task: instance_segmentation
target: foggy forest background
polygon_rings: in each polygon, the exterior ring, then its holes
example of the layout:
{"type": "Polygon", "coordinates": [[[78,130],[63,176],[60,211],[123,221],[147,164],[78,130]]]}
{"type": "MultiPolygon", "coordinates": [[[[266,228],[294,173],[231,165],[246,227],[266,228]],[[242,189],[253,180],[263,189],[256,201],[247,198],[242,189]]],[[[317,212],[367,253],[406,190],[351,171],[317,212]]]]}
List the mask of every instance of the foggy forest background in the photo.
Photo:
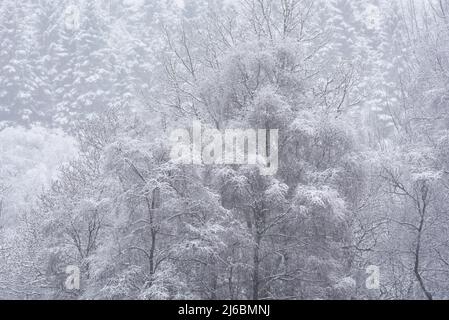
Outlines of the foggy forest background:
{"type": "Polygon", "coordinates": [[[449,299],[449,0],[210,0],[128,0],[30,1],[0,0],[0,299],[449,299]],[[179,165],[170,161],[170,133],[177,128],[189,128],[195,119],[212,128],[254,128],[279,129],[279,170],[275,176],[262,176],[257,167],[232,165],[210,166],[179,165]],[[81,289],[69,290],[65,285],[67,265],[81,268],[81,289]],[[378,266],[381,284],[377,290],[366,288],[367,266],[378,266]]]}

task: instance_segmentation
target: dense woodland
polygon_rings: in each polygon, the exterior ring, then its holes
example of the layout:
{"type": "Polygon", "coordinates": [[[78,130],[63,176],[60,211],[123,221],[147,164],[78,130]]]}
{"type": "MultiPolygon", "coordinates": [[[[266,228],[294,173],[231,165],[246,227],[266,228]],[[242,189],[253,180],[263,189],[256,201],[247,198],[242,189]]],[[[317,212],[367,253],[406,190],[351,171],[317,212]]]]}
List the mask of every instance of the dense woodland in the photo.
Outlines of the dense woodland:
{"type": "Polygon", "coordinates": [[[133,0],[0,0],[0,299],[449,299],[449,0],[133,0]],[[179,128],[189,128],[193,120],[213,129],[256,128],[279,130],[279,169],[274,176],[262,175],[255,165],[179,165],[170,160],[170,132],[179,128]],[[81,268],[81,289],[69,290],[65,285],[67,265],[81,268]],[[366,287],[367,266],[379,266],[381,287],[373,290],[366,287]]]}

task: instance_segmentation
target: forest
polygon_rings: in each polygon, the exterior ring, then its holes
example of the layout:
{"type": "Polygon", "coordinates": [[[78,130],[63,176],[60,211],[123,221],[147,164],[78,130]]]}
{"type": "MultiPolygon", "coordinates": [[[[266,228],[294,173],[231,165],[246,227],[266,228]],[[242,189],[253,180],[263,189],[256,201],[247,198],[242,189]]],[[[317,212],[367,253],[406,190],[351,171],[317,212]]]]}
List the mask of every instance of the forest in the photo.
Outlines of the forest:
{"type": "MultiPolygon", "coordinates": [[[[43,300],[444,300],[449,298],[449,0],[0,0],[0,299],[43,300]],[[212,161],[208,163],[173,161],[173,131],[196,136],[192,123],[198,123],[214,137],[228,130],[259,130],[258,139],[267,143],[265,154],[274,170],[267,174],[248,157],[248,162],[212,161]]],[[[235,133],[235,139],[245,143],[245,138],[235,133]]]]}

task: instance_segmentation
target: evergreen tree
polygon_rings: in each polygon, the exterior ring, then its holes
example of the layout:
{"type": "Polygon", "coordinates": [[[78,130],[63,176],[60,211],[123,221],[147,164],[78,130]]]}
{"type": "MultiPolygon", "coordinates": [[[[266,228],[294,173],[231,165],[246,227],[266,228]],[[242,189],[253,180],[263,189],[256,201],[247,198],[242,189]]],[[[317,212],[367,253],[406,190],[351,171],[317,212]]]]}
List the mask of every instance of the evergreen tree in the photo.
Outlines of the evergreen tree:
{"type": "Polygon", "coordinates": [[[0,12],[1,17],[0,46],[0,64],[1,68],[0,79],[0,110],[2,122],[28,122],[36,111],[35,107],[33,103],[33,99],[38,81],[32,67],[31,50],[31,35],[28,27],[29,19],[27,5],[23,3],[19,4],[13,1],[5,1],[1,3],[0,12]]]}

